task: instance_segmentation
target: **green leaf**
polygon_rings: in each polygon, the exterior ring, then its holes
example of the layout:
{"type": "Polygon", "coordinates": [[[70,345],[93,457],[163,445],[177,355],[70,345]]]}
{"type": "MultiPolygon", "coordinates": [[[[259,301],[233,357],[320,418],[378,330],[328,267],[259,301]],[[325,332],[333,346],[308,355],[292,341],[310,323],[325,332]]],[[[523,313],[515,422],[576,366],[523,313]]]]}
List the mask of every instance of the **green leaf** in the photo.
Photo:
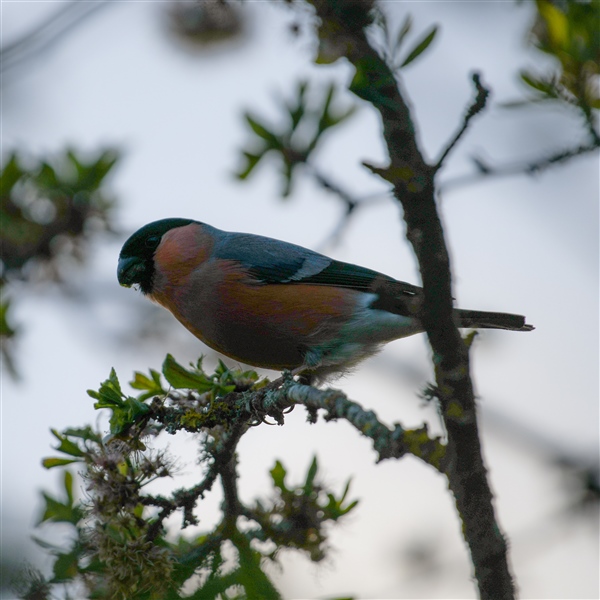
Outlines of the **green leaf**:
{"type": "Polygon", "coordinates": [[[530,87],[551,97],[556,97],[556,91],[554,85],[551,83],[537,78],[533,75],[523,70],[520,74],[521,80],[530,87]]]}
{"type": "Polygon", "coordinates": [[[145,392],[137,396],[138,400],[145,400],[154,396],[159,396],[164,395],[167,393],[162,386],[160,373],[150,368],[150,377],[139,372],[135,372],[133,381],[130,382],[130,386],[134,389],[145,390],[145,392]]]}
{"type": "Polygon", "coordinates": [[[409,53],[405,60],[401,64],[399,68],[403,68],[415,60],[419,56],[427,49],[434,39],[436,35],[438,30],[438,25],[432,27],[431,31],[420,41],[416,45],[409,53]]]}
{"type": "Polygon", "coordinates": [[[402,26],[400,29],[396,38],[394,46],[392,50],[395,55],[400,49],[406,37],[412,28],[412,17],[410,14],[406,16],[402,26]]]}
{"type": "Polygon", "coordinates": [[[93,431],[91,427],[87,426],[82,428],[68,428],[63,431],[63,435],[70,437],[74,437],[83,439],[85,441],[92,441],[96,443],[101,443],[102,438],[97,432],[93,431]]]}
{"type": "Polygon", "coordinates": [[[127,397],[125,401],[120,407],[109,407],[113,411],[109,421],[111,434],[118,435],[126,431],[129,427],[135,423],[137,419],[148,413],[150,407],[136,398],[131,397],[127,397]]]}
{"type": "Polygon", "coordinates": [[[69,505],[73,505],[74,498],[73,493],[73,476],[70,471],[66,470],[64,476],[64,488],[67,495],[69,505]]]}
{"type": "Polygon", "coordinates": [[[78,573],[78,561],[80,550],[76,548],[69,553],[59,554],[53,566],[54,580],[56,582],[66,581],[74,578],[78,573]]]}
{"type": "Polygon", "coordinates": [[[58,178],[56,172],[52,166],[46,162],[42,162],[41,167],[35,178],[35,183],[41,188],[47,190],[56,190],[62,187],[61,183],[58,178]]]}
{"type": "Polygon", "coordinates": [[[355,106],[351,106],[345,111],[332,112],[330,109],[332,100],[335,93],[335,88],[333,84],[329,86],[324,105],[322,109],[318,124],[317,133],[314,139],[309,146],[310,150],[314,149],[322,133],[328,129],[335,126],[351,116],[355,112],[356,108],[355,106]]]}
{"type": "Polygon", "coordinates": [[[37,545],[46,550],[50,551],[54,554],[58,554],[63,548],[62,546],[47,541],[42,539],[35,536],[31,536],[31,538],[37,545]]]}
{"type": "Polygon", "coordinates": [[[351,484],[352,478],[349,478],[347,482],[341,497],[339,501],[340,503],[340,505],[344,501],[347,495],[351,484]]]}
{"type": "MultiPolygon", "coordinates": [[[[88,390],[87,394],[98,401],[93,405],[97,409],[107,408],[111,410],[112,414],[109,421],[111,434],[118,435],[122,433],[126,430],[140,417],[148,413],[151,408],[140,399],[127,396],[122,392],[118,378],[113,367],[110,373],[109,378],[101,384],[100,388],[97,392],[93,390],[88,390]]],[[[82,436],[94,436],[85,438],[100,442],[99,438],[89,430],[80,430],[82,436]]]]}
{"type": "Polygon", "coordinates": [[[143,390],[147,390],[155,388],[155,382],[149,377],[141,373],[136,371],[134,374],[134,379],[128,384],[134,389],[143,390]]]}
{"type": "Polygon", "coordinates": [[[66,459],[55,457],[50,457],[42,459],[42,466],[47,469],[50,469],[56,467],[63,466],[74,463],[79,462],[83,462],[82,459],[66,459]]]}
{"type": "Polygon", "coordinates": [[[11,309],[11,303],[10,299],[4,298],[0,303],[0,336],[7,338],[13,337],[17,331],[15,327],[10,324],[8,314],[11,309]]]}
{"type": "Polygon", "coordinates": [[[546,23],[550,40],[551,47],[555,50],[567,49],[569,40],[569,22],[567,16],[560,9],[550,2],[546,0],[537,2],[538,11],[546,23]]]}
{"type": "Polygon", "coordinates": [[[282,464],[279,460],[277,460],[274,467],[270,471],[271,476],[274,484],[277,488],[286,493],[288,490],[285,484],[285,478],[287,474],[286,470],[282,464]]]}
{"type": "Polygon", "coordinates": [[[219,358],[218,363],[218,364],[215,370],[215,374],[218,378],[222,379],[223,377],[227,378],[231,376],[231,372],[230,370],[224,362],[220,359],[219,358]]]}
{"type": "Polygon", "coordinates": [[[241,180],[245,180],[251,173],[258,164],[265,154],[266,150],[255,154],[247,151],[243,151],[243,154],[246,160],[246,164],[240,171],[235,174],[237,178],[241,180]]]}
{"type": "Polygon", "coordinates": [[[297,92],[297,97],[295,107],[288,107],[291,123],[291,128],[293,132],[296,129],[305,114],[306,107],[305,98],[306,91],[308,86],[307,82],[304,80],[299,82],[297,92]]]}
{"type": "Polygon", "coordinates": [[[263,557],[261,553],[251,547],[247,540],[242,534],[236,532],[230,538],[238,553],[238,558],[239,568],[234,571],[235,583],[243,586],[247,598],[266,600],[281,600],[281,596],[274,587],[266,573],[261,568],[261,561],[263,557]]]}
{"type": "Polygon", "coordinates": [[[67,502],[62,502],[43,492],[42,495],[45,501],[45,509],[39,521],[41,523],[46,521],[61,522],[69,523],[75,526],[83,517],[83,512],[78,505],[72,505],[67,497],[67,502]]]}
{"type": "Polygon", "coordinates": [[[342,506],[348,494],[351,482],[351,477],[348,481],[340,498],[338,499],[331,493],[327,493],[328,503],[323,509],[328,519],[334,520],[335,521],[352,510],[357,505],[359,501],[355,500],[351,502],[346,506],[342,506]]]}
{"type": "Polygon", "coordinates": [[[193,389],[201,393],[209,392],[213,387],[213,382],[202,372],[196,369],[188,370],[178,363],[171,354],[167,354],[164,362],[162,368],[163,375],[170,385],[176,389],[193,389]]]}
{"type": "Polygon", "coordinates": [[[247,122],[255,134],[266,141],[269,148],[276,149],[280,149],[284,146],[277,135],[269,130],[248,113],[244,115],[247,122]]]}
{"type": "Polygon", "coordinates": [[[318,466],[317,457],[315,456],[309,468],[306,479],[304,487],[304,494],[308,496],[313,492],[314,479],[315,479],[318,470],[318,466]]]}
{"type": "Polygon", "coordinates": [[[321,111],[321,115],[319,119],[318,128],[319,133],[323,131],[327,126],[328,119],[330,111],[331,102],[335,93],[335,84],[330,83],[327,89],[325,96],[325,100],[322,107],[321,111]]]}
{"type": "Polygon", "coordinates": [[[292,178],[295,164],[288,161],[283,162],[283,175],[284,183],[281,194],[283,198],[287,198],[291,194],[292,184],[292,178]]]}
{"type": "Polygon", "coordinates": [[[515,100],[497,103],[499,107],[506,109],[515,109],[534,105],[535,104],[539,104],[552,99],[547,96],[542,96],[544,97],[530,98],[519,100],[515,100]]]}
{"type": "Polygon", "coordinates": [[[55,449],[69,455],[77,457],[83,457],[84,453],[77,444],[71,441],[54,429],[51,429],[51,433],[59,440],[60,444],[55,449]]]}
{"type": "Polygon", "coordinates": [[[108,379],[103,382],[98,391],[90,390],[87,391],[88,395],[99,401],[93,405],[96,409],[103,408],[112,408],[116,406],[119,407],[123,405],[123,400],[125,396],[122,391],[114,368],[112,368],[108,379]]]}
{"type": "Polygon", "coordinates": [[[14,185],[23,177],[24,172],[19,166],[16,154],[12,153],[2,170],[0,174],[0,193],[4,196],[9,195],[14,185]]]}

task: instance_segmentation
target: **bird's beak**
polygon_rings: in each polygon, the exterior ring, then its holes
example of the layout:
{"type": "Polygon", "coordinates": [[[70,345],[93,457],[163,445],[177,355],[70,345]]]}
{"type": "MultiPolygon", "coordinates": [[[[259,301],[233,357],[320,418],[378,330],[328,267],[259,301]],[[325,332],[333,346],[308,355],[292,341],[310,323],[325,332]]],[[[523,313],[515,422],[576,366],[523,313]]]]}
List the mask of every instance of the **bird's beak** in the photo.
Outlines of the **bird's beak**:
{"type": "Polygon", "coordinates": [[[143,261],[136,257],[121,257],[119,259],[117,273],[118,280],[121,286],[130,287],[134,284],[140,281],[140,275],[144,269],[143,261]]]}

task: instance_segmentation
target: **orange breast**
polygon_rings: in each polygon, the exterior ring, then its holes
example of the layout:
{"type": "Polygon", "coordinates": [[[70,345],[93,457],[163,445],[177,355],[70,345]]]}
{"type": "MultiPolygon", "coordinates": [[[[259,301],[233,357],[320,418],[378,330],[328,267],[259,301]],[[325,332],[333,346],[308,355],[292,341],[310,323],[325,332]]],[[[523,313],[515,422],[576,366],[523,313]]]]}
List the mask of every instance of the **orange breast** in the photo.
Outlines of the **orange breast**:
{"type": "Polygon", "coordinates": [[[341,326],[355,310],[359,292],[326,286],[295,284],[260,284],[253,280],[235,262],[209,260],[190,272],[178,275],[178,284],[155,294],[155,300],[167,308],[195,335],[212,348],[232,358],[254,366],[273,369],[293,368],[301,365],[307,349],[334,339],[341,326]]]}

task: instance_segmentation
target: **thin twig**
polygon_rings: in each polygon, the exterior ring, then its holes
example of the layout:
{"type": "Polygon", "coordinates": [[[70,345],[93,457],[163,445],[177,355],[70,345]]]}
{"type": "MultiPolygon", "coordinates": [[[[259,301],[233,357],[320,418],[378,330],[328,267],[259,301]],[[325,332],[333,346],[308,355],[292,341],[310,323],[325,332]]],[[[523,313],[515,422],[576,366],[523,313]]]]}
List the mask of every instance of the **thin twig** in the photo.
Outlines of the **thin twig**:
{"type": "Polygon", "coordinates": [[[359,209],[369,206],[382,201],[388,201],[392,195],[388,192],[370,194],[359,198],[353,196],[330,178],[311,164],[307,163],[310,173],[318,184],[328,191],[336,195],[343,202],[344,210],[340,218],[333,229],[317,247],[317,251],[323,251],[329,246],[335,245],[348,225],[359,209]]]}
{"type": "Polygon", "coordinates": [[[206,492],[210,491],[218,475],[226,471],[234,455],[238,441],[249,426],[241,420],[232,427],[230,431],[223,435],[223,439],[218,443],[212,452],[213,460],[202,480],[196,485],[188,489],[181,489],[174,492],[170,499],[162,496],[143,496],[140,500],[142,504],[149,506],[156,506],[161,508],[159,515],[149,528],[146,534],[146,540],[152,540],[160,533],[164,520],[177,510],[183,509],[183,526],[198,524],[196,519],[192,513],[198,500],[203,497],[206,492]]]}
{"type": "Polygon", "coordinates": [[[479,159],[474,159],[479,170],[476,173],[460,176],[443,181],[438,185],[438,192],[442,193],[458,187],[463,187],[474,184],[486,179],[518,175],[526,175],[531,176],[542,172],[555,165],[563,163],[575,157],[592,152],[600,148],[600,141],[587,145],[581,145],[572,149],[568,149],[538,160],[531,162],[521,162],[495,167],[479,159]]]}
{"type": "Polygon", "coordinates": [[[5,71],[31,58],[45,50],[58,41],[69,31],[81,23],[98,9],[108,5],[117,3],[106,0],[98,0],[94,2],[82,2],[78,0],[74,0],[59,8],[43,21],[13,42],[0,47],[0,71],[5,71]]]}
{"type": "Polygon", "coordinates": [[[484,109],[489,95],[489,90],[481,84],[480,76],[477,72],[472,75],[472,80],[476,90],[476,95],[475,99],[464,115],[463,122],[460,128],[441,154],[440,158],[435,162],[435,171],[439,170],[447,157],[466,131],[472,118],[484,109]]]}

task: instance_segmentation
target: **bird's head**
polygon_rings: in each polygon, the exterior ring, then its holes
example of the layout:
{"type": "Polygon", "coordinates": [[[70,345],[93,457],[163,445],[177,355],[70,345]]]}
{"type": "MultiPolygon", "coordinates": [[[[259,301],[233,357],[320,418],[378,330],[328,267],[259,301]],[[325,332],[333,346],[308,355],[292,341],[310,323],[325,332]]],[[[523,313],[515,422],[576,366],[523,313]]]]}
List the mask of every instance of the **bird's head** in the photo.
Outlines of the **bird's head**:
{"type": "Polygon", "coordinates": [[[143,294],[150,294],[152,290],[152,283],[155,270],[154,255],[165,234],[174,229],[196,223],[193,219],[169,218],[147,224],[131,235],[122,247],[119,257],[117,273],[118,280],[121,285],[127,287],[138,284],[143,294]]]}

